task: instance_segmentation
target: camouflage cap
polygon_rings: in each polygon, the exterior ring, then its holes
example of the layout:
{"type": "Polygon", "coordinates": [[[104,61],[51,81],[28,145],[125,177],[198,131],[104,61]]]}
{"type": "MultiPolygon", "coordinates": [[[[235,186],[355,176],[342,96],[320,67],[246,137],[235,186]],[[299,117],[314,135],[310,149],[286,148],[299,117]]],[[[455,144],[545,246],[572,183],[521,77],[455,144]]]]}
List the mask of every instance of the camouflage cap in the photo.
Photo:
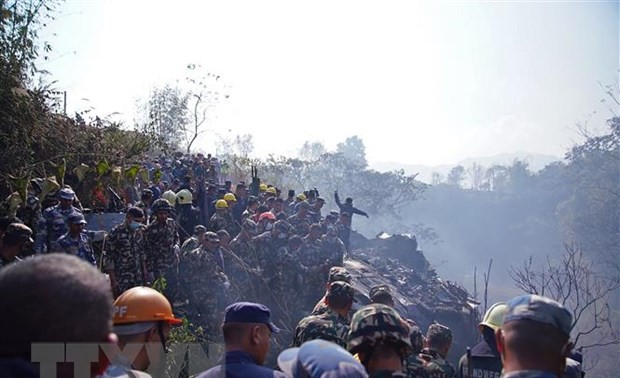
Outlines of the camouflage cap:
{"type": "Polygon", "coordinates": [[[391,307],[380,304],[371,304],[360,309],[353,315],[347,340],[347,346],[350,353],[356,353],[364,347],[373,347],[379,342],[391,342],[399,346],[403,349],[403,353],[409,352],[412,348],[409,336],[410,330],[408,325],[401,317],[396,310],[391,307]]]}
{"type": "Polygon", "coordinates": [[[502,324],[514,321],[527,320],[550,325],[569,337],[572,326],[572,316],[568,310],[559,303],[549,298],[537,295],[530,294],[517,297],[508,302],[508,307],[502,324]]]}
{"type": "Polygon", "coordinates": [[[216,242],[220,242],[218,234],[210,231],[209,231],[205,233],[205,240],[207,241],[216,242]]]}
{"type": "Polygon", "coordinates": [[[392,298],[391,290],[388,285],[381,284],[383,285],[377,285],[372,287],[369,292],[369,297],[371,301],[375,302],[375,298],[376,299],[380,297],[387,297],[392,298]]]}
{"type": "Polygon", "coordinates": [[[429,326],[427,333],[426,340],[430,343],[437,345],[442,345],[452,341],[452,332],[450,328],[444,325],[438,323],[434,323],[429,326]]]}
{"type": "Polygon", "coordinates": [[[206,233],[207,229],[205,226],[201,225],[196,225],[194,228],[194,234],[196,235],[200,235],[206,233]]]}
{"type": "Polygon", "coordinates": [[[336,281],[331,283],[327,294],[327,298],[332,298],[336,297],[350,299],[354,299],[355,290],[349,283],[342,281],[336,281]]]}
{"type": "Polygon", "coordinates": [[[7,227],[3,236],[3,240],[9,244],[14,244],[19,242],[26,241],[33,242],[32,238],[33,232],[29,227],[24,224],[20,223],[10,223],[7,227]]]}
{"type": "Polygon", "coordinates": [[[342,281],[346,282],[350,284],[352,280],[352,276],[346,268],[338,266],[335,266],[330,268],[328,278],[328,282],[331,283],[337,281],[342,281]]]}
{"type": "Polygon", "coordinates": [[[274,228],[279,231],[288,232],[290,232],[291,228],[290,224],[287,222],[283,220],[279,220],[274,223],[274,228]]]}

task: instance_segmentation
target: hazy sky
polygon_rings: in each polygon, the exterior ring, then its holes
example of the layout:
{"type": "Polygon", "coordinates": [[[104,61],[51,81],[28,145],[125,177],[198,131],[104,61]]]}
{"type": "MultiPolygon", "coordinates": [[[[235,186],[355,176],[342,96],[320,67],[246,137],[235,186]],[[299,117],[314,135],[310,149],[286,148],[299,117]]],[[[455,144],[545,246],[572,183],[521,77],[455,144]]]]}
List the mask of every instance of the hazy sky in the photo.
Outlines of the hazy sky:
{"type": "MultiPolygon", "coordinates": [[[[561,155],[578,137],[575,124],[592,118],[589,125],[600,128],[611,113],[600,100],[605,96],[598,83],[611,84],[617,82],[619,62],[619,2],[510,2],[316,1],[104,1],[68,0],[58,9],[57,20],[41,35],[53,44],[54,52],[42,67],[52,72],[57,88],[68,92],[69,111],[93,106],[100,115],[118,112],[130,125],[135,115],[135,100],[146,97],[153,86],[184,79],[187,63],[201,64],[205,71],[221,75],[221,82],[230,87],[230,98],[213,111],[209,127],[225,137],[252,132],[258,155],[295,153],[305,140],[320,140],[330,149],[351,134],[363,137],[370,162],[393,161],[412,164],[453,163],[464,158],[520,151],[561,155]]],[[[212,138],[201,139],[201,150],[213,149],[212,138]]]]}

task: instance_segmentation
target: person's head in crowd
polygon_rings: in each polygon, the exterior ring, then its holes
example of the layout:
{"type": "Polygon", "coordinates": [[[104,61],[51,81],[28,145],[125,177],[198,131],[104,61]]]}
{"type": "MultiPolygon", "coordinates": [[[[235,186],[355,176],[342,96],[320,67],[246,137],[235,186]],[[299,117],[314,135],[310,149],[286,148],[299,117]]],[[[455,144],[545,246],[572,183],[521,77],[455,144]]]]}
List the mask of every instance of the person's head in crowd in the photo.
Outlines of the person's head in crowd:
{"type": "Polygon", "coordinates": [[[212,252],[213,252],[219,248],[220,244],[220,240],[216,232],[214,232],[209,231],[205,233],[202,245],[207,251],[212,252]]]}
{"type": "Polygon", "coordinates": [[[351,221],[351,215],[347,212],[342,212],[339,217],[339,223],[345,225],[349,225],[351,221]]]}
{"type": "Polygon", "coordinates": [[[446,358],[452,344],[452,334],[451,329],[446,326],[437,323],[433,323],[428,328],[425,340],[425,348],[432,350],[438,353],[442,358],[446,358]]]}
{"type": "Polygon", "coordinates": [[[227,193],[225,188],[220,187],[217,191],[217,195],[218,199],[224,199],[224,197],[226,194],[227,193]]]}
{"type": "Polygon", "coordinates": [[[273,200],[273,204],[272,211],[274,214],[278,214],[282,212],[284,207],[284,201],[282,198],[278,197],[273,200]]]}
{"type": "Polygon", "coordinates": [[[340,281],[345,282],[351,285],[352,277],[350,273],[345,267],[334,266],[330,268],[328,273],[328,277],[326,285],[326,290],[329,291],[330,286],[333,282],[340,281]]]}
{"type": "Polygon", "coordinates": [[[358,355],[360,361],[370,375],[379,372],[403,372],[403,360],[412,350],[411,342],[409,337],[410,329],[405,320],[391,307],[380,304],[370,304],[358,310],[353,316],[347,342],[347,348],[350,353],[358,355]]]}
{"type": "Polygon", "coordinates": [[[272,186],[268,186],[265,192],[265,195],[268,197],[275,197],[277,196],[277,192],[276,188],[272,186]]]}
{"type": "Polygon", "coordinates": [[[217,189],[215,185],[211,184],[209,184],[207,188],[207,195],[211,196],[215,196],[216,194],[217,189]]]}
{"type": "Polygon", "coordinates": [[[506,311],[501,328],[496,331],[496,340],[498,349],[501,354],[505,373],[515,372],[525,370],[536,370],[550,373],[559,377],[563,375],[567,358],[570,354],[573,346],[570,339],[573,318],[570,312],[558,302],[542,296],[529,294],[517,297],[508,302],[506,311]]]}
{"type": "Polygon", "coordinates": [[[232,193],[226,193],[223,198],[227,203],[228,204],[228,208],[231,209],[234,207],[237,201],[237,200],[236,196],[232,193]]]}
{"type": "Polygon", "coordinates": [[[330,213],[326,215],[323,221],[323,224],[326,228],[330,226],[330,225],[333,226],[335,225],[338,219],[338,216],[331,213],[330,213]]]}
{"type": "Polygon", "coordinates": [[[300,217],[306,217],[310,208],[310,204],[308,202],[304,201],[299,204],[297,214],[300,217]]]}
{"type": "Polygon", "coordinates": [[[241,182],[237,184],[235,188],[235,194],[238,198],[242,199],[247,197],[247,193],[248,193],[245,183],[241,182]]]}
{"type": "Polygon", "coordinates": [[[411,319],[405,319],[409,326],[410,330],[410,336],[409,336],[412,348],[412,352],[416,354],[421,352],[424,347],[425,343],[425,338],[421,331],[419,326],[411,319]]]}
{"type": "Polygon", "coordinates": [[[303,244],[303,241],[301,237],[297,235],[290,237],[288,241],[288,246],[291,251],[291,252],[295,252],[299,250],[303,244]]]}
{"type": "Polygon", "coordinates": [[[83,213],[75,212],[68,217],[67,221],[69,228],[69,235],[75,238],[82,232],[84,228],[87,223],[85,219],[83,213]]]}
{"type": "Polygon", "coordinates": [[[125,223],[128,228],[132,230],[137,230],[144,223],[145,219],[144,211],[138,207],[130,207],[127,211],[125,219],[125,223]]]}
{"type": "Polygon", "coordinates": [[[156,221],[159,223],[166,223],[167,219],[169,218],[172,207],[169,201],[163,198],[155,200],[152,207],[153,212],[156,217],[156,221]]]}
{"type": "Polygon", "coordinates": [[[37,195],[39,195],[42,191],[41,182],[43,181],[40,179],[31,179],[29,182],[28,188],[28,192],[37,195]]]}
{"type": "Polygon", "coordinates": [[[502,325],[505,314],[508,306],[505,302],[499,302],[492,305],[486,312],[483,317],[482,321],[478,324],[478,328],[483,338],[494,351],[498,351],[495,340],[495,333],[502,325]]]}
{"type": "Polygon", "coordinates": [[[170,332],[171,326],[180,324],[183,320],[176,318],[173,314],[170,302],[160,293],[152,288],[139,286],[130,289],[121,294],[113,303],[113,315],[114,333],[118,336],[120,349],[123,350],[127,344],[139,344],[154,343],[161,344],[163,348],[154,348],[148,353],[145,346],[141,347],[139,352],[130,363],[133,368],[140,371],[146,371],[150,365],[156,365],[164,362],[164,353],[170,332]]]}
{"type": "Polygon", "coordinates": [[[202,244],[203,240],[204,240],[205,234],[207,231],[206,227],[202,225],[196,225],[194,228],[194,235],[197,239],[200,244],[202,244]]]}
{"type": "Polygon", "coordinates": [[[320,238],[322,233],[322,230],[320,225],[315,223],[310,226],[308,235],[308,239],[312,240],[316,240],[320,238]]]}
{"type": "Polygon", "coordinates": [[[275,197],[271,196],[266,198],[264,203],[268,210],[269,211],[271,211],[273,208],[274,201],[275,197]]]}
{"type": "Polygon", "coordinates": [[[257,198],[254,196],[249,196],[248,198],[247,209],[252,213],[256,213],[259,203],[258,198],[257,198]]]}
{"type": "Polygon", "coordinates": [[[141,193],[141,200],[144,204],[149,205],[150,205],[153,199],[153,191],[150,189],[143,189],[141,193]]]}
{"type": "Polygon", "coordinates": [[[75,192],[70,188],[63,188],[58,191],[59,204],[62,209],[67,209],[71,208],[75,199],[75,192]]]}
{"type": "Polygon", "coordinates": [[[313,210],[317,211],[322,209],[321,208],[324,206],[325,202],[325,199],[322,197],[317,197],[313,205],[313,210]]]}
{"type": "Polygon", "coordinates": [[[291,226],[285,221],[276,221],[274,224],[272,231],[272,236],[278,240],[281,241],[288,241],[289,236],[291,233],[291,226]]]}
{"type": "Polygon", "coordinates": [[[225,180],[224,188],[225,188],[227,192],[231,192],[232,186],[232,181],[228,180],[225,180]]]}
{"type": "Polygon", "coordinates": [[[306,201],[307,198],[305,194],[302,193],[296,196],[296,201],[297,203],[306,201]]]}
{"type": "Polygon", "coordinates": [[[222,230],[217,231],[217,235],[219,240],[220,240],[220,246],[224,248],[228,248],[229,244],[231,238],[229,233],[225,230],[222,229],[222,230]]]}
{"type": "Polygon", "coordinates": [[[394,300],[392,296],[391,289],[386,285],[377,285],[372,287],[369,292],[369,297],[372,303],[377,303],[386,305],[394,308],[394,300]]]}
{"type": "Polygon", "coordinates": [[[353,199],[351,197],[347,197],[345,200],[345,204],[352,206],[353,204],[353,199]]]}
{"type": "Polygon", "coordinates": [[[355,290],[349,283],[342,281],[335,281],[330,283],[326,297],[325,302],[330,309],[348,319],[348,317],[354,301],[355,290]]]}
{"type": "Polygon", "coordinates": [[[305,342],[299,347],[286,349],[279,354],[277,359],[278,365],[287,377],[298,378],[322,378],[326,377],[335,378],[364,378],[368,376],[364,367],[349,353],[343,348],[338,345],[328,341],[318,339],[305,342]]]}
{"type": "Polygon", "coordinates": [[[260,214],[258,218],[259,222],[259,229],[261,232],[270,231],[272,230],[273,226],[276,221],[275,216],[271,213],[267,211],[259,212],[261,211],[261,207],[260,206],[256,214],[260,214]]]}
{"type": "Polygon", "coordinates": [[[261,194],[265,194],[265,191],[266,193],[268,187],[267,184],[263,183],[259,184],[259,191],[261,194]]]}
{"type": "Polygon", "coordinates": [[[0,239],[2,238],[6,230],[10,224],[17,223],[24,223],[20,219],[14,216],[7,216],[3,217],[0,217],[0,239]]]}
{"type": "Polygon", "coordinates": [[[191,176],[187,175],[183,177],[183,185],[186,186],[190,186],[191,184],[191,176]]]}
{"type": "Polygon", "coordinates": [[[272,335],[280,331],[271,321],[271,314],[269,308],[261,304],[248,302],[238,302],[226,307],[222,329],[227,352],[238,351],[242,351],[249,354],[257,364],[264,365],[269,349],[272,335]]]}
{"type": "Polygon", "coordinates": [[[171,185],[171,190],[175,191],[178,190],[179,186],[180,186],[180,182],[178,178],[174,178],[171,185]]]}
{"type": "MultiPolygon", "coordinates": [[[[41,343],[116,343],[117,339],[112,330],[112,292],[105,276],[89,264],[74,256],[66,254],[47,254],[33,257],[6,267],[0,272],[0,291],[2,295],[2,311],[0,311],[0,358],[11,358],[26,364],[32,361],[34,346],[41,343]]],[[[73,377],[74,367],[72,363],[58,363],[57,368],[57,377],[73,377]]],[[[103,371],[107,363],[99,361],[91,364],[91,376],[95,376],[103,371]]],[[[0,372],[2,376],[9,375],[4,373],[0,372]]]]}
{"type": "Polygon", "coordinates": [[[0,253],[3,259],[9,262],[15,261],[18,256],[22,255],[23,252],[32,248],[34,242],[32,238],[33,237],[33,233],[31,229],[22,223],[11,223],[6,229],[2,238],[2,242],[0,245],[0,253]]]}
{"type": "Polygon", "coordinates": [[[295,190],[293,189],[289,189],[287,194],[287,198],[290,200],[293,200],[295,197],[295,190]]]}
{"type": "Polygon", "coordinates": [[[225,214],[228,210],[228,206],[229,208],[227,201],[223,199],[220,199],[216,201],[215,205],[216,213],[220,215],[221,215],[225,214]]]}

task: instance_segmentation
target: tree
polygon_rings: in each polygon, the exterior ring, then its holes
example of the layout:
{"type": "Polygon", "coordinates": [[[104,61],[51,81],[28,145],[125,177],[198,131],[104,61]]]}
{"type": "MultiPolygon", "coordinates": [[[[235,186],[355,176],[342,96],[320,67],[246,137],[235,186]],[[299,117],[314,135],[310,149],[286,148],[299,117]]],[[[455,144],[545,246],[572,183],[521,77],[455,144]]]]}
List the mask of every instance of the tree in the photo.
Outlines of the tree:
{"type": "Polygon", "coordinates": [[[326,153],[326,148],[321,142],[317,141],[312,142],[306,141],[300,149],[299,154],[300,159],[308,161],[313,161],[317,160],[326,153]]]}
{"type": "Polygon", "coordinates": [[[449,171],[449,172],[446,179],[446,184],[454,186],[461,187],[462,182],[465,178],[465,170],[463,166],[459,165],[454,167],[449,171]]]}
{"type": "Polygon", "coordinates": [[[186,81],[189,87],[188,109],[191,121],[182,125],[182,129],[185,139],[186,152],[190,154],[191,148],[197,137],[205,132],[203,126],[208,118],[208,113],[223,99],[229,98],[228,94],[224,92],[220,82],[220,75],[209,73],[200,75],[201,69],[200,65],[191,64],[187,67],[189,72],[186,81]]]}
{"type": "Polygon", "coordinates": [[[490,191],[502,191],[506,188],[508,181],[508,170],[505,166],[499,165],[494,165],[486,170],[485,174],[485,178],[489,184],[490,191]]]}
{"type": "Polygon", "coordinates": [[[437,172],[432,172],[431,184],[434,185],[438,185],[442,183],[443,181],[443,176],[441,173],[437,172]]]}
{"type": "Polygon", "coordinates": [[[557,261],[553,261],[549,256],[543,264],[535,264],[532,257],[520,267],[510,267],[509,274],[517,287],[527,293],[547,296],[557,301],[566,307],[573,315],[572,334],[575,345],[584,350],[597,347],[603,347],[620,344],[620,333],[613,319],[613,312],[610,302],[611,296],[620,286],[620,274],[609,275],[601,273],[595,266],[591,260],[587,259],[580,247],[573,243],[565,245],[564,255],[557,261]]]}
{"type": "Polygon", "coordinates": [[[359,165],[362,169],[367,167],[367,163],[365,151],[365,146],[362,139],[356,135],[346,138],[345,143],[338,143],[336,152],[343,154],[344,157],[359,165]]]}
{"type": "Polygon", "coordinates": [[[474,190],[481,190],[484,182],[484,167],[474,162],[471,166],[467,171],[471,181],[471,188],[474,190]]]}
{"type": "Polygon", "coordinates": [[[147,101],[141,105],[145,119],[142,124],[141,131],[152,134],[157,137],[160,147],[165,149],[170,148],[174,149],[179,147],[182,135],[182,131],[190,121],[190,113],[188,109],[188,102],[191,95],[177,86],[172,86],[167,84],[160,88],[154,88],[151,92],[147,101]]]}

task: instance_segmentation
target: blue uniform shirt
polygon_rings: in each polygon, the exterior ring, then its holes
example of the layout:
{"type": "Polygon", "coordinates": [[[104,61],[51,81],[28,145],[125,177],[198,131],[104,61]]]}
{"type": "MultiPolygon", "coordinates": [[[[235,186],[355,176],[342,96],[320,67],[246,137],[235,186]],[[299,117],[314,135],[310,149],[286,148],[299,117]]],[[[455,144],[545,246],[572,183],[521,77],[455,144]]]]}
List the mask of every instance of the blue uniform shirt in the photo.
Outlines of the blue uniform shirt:
{"type": "Polygon", "coordinates": [[[224,371],[226,378],[242,378],[246,377],[267,378],[286,378],[285,374],[257,364],[249,354],[243,351],[226,352],[225,359],[226,363],[224,369],[222,369],[222,365],[215,366],[198,376],[198,378],[209,378],[224,377],[224,371]]]}

